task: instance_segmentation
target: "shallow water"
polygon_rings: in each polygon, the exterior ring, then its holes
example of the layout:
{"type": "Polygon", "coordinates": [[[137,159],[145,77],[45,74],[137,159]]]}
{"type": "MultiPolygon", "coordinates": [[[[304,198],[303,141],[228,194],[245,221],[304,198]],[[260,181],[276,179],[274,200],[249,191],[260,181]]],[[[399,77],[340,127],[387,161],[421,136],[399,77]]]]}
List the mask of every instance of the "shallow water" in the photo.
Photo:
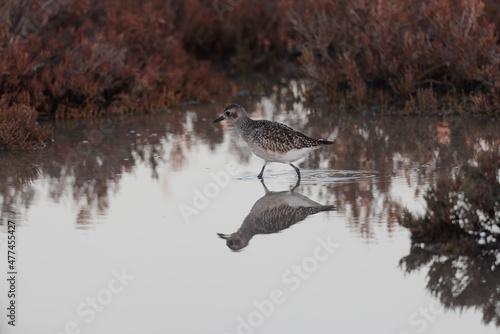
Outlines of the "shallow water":
{"type": "MultiPolygon", "coordinates": [[[[303,182],[291,193],[296,183],[296,173],[289,165],[268,164],[263,185],[257,178],[263,162],[251,154],[245,143],[224,123],[212,124],[224,103],[187,106],[163,113],[90,121],[58,121],[55,125],[55,140],[45,151],[0,153],[1,235],[1,253],[7,254],[7,220],[16,222],[17,318],[16,328],[8,325],[5,317],[1,323],[1,333],[179,333],[444,333],[499,333],[500,301],[492,298],[500,283],[499,259],[451,258],[412,247],[408,231],[397,224],[397,215],[404,206],[417,213],[424,210],[423,194],[431,181],[441,174],[447,174],[474,158],[475,153],[500,141],[497,125],[475,119],[441,118],[367,117],[338,110],[328,105],[286,101],[277,92],[268,96],[239,98],[234,101],[245,105],[253,117],[281,121],[313,137],[335,140],[336,144],[316,151],[299,163],[303,182]]],[[[8,272],[6,255],[1,255],[3,272],[8,272]]],[[[5,311],[9,301],[2,295],[0,306],[5,311]]],[[[1,279],[1,291],[7,291],[6,279],[1,279]]]]}

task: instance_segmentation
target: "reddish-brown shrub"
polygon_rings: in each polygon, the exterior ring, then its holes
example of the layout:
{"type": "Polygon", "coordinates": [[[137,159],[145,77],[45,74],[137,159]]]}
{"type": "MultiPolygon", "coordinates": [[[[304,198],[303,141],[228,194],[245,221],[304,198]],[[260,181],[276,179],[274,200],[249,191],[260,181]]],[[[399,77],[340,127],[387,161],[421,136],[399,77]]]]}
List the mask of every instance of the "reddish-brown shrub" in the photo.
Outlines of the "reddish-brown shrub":
{"type": "Polygon", "coordinates": [[[285,23],[283,19],[281,1],[257,0],[253,1],[239,0],[235,1],[223,0],[206,1],[202,0],[184,0],[183,18],[178,30],[184,33],[183,40],[187,49],[194,52],[201,58],[223,61],[229,60],[231,65],[240,68],[246,68],[254,66],[267,66],[277,64],[276,56],[284,56],[287,40],[285,23]]]}
{"type": "Polygon", "coordinates": [[[434,88],[440,87],[457,92],[479,90],[489,92],[500,84],[500,51],[495,27],[484,14],[484,3],[479,0],[441,1],[380,0],[376,1],[365,0],[353,1],[317,0],[311,2],[304,2],[297,0],[284,0],[290,22],[297,34],[295,41],[302,51],[301,63],[307,75],[334,90],[346,87],[349,94],[361,103],[372,97],[365,93],[364,83],[373,88],[391,89],[393,96],[404,97],[432,84],[434,88]]]}
{"type": "Polygon", "coordinates": [[[205,101],[222,88],[221,76],[210,72],[209,63],[201,63],[185,51],[182,44],[182,35],[175,28],[173,22],[176,16],[170,7],[159,1],[151,1],[144,4],[130,0],[120,1],[69,1],[65,6],[58,4],[54,8],[47,9],[47,1],[33,0],[20,3],[11,2],[0,31],[1,48],[0,53],[0,91],[10,96],[10,102],[34,106],[41,113],[64,117],[92,116],[101,113],[113,113],[131,110],[148,110],[165,108],[187,100],[205,101]]]}
{"type": "Polygon", "coordinates": [[[485,13],[489,20],[491,20],[493,24],[494,23],[497,28],[500,26],[500,3],[496,0],[482,0],[485,4],[485,13]]]}
{"type": "Polygon", "coordinates": [[[463,108],[499,117],[498,104],[500,81],[500,52],[495,24],[500,24],[500,8],[495,0],[445,0],[441,1],[383,0],[315,0],[311,1],[285,0],[266,1],[218,0],[148,1],[144,3],[131,0],[86,0],[64,1],[40,0],[7,0],[0,4],[0,81],[0,91],[13,103],[28,104],[41,113],[64,117],[78,117],[138,110],[162,109],[188,100],[204,101],[223,88],[222,76],[211,73],[211,65],[199,59],[214,61],[228,68],[268,67],[300,54],[300,68],[313,80],[323,84],[331,98],[352,105],[365,105],[369,102],[382,101],[384,105],[406,110],[419,108],[411,102],[434,96],[426,93],[428,88],[437,93],[437,109],[443,108],[442,96],[449,97],[452,92],[463,108]]]}
{"type": "Polygon", "coordinates": [[[40,148],[44,146],[46,141],[52,140],[52,130],[46,127],[42,127],[36,121],[38,114],[32,107],[14,104],[13,106],[9,107],[0,106],[0,150],[13,149],[29,149],[40,148]]]}

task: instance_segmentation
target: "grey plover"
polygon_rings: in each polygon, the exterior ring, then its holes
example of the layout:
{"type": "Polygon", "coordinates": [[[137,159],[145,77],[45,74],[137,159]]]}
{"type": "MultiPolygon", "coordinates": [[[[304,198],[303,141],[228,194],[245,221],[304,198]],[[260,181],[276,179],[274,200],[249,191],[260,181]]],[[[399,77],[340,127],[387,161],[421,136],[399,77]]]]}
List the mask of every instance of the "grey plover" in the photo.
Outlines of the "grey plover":
{"type": "MultiPolygon", "coordinates": [[[[279,232],[303,220],[310,215],[325,211],[331,211],[335,210],[335,206],[331,205],[323,205],[316,202],[303,195],[293,191],[271,192],[268,190],[262,179],[261,181],[264,187],[265,193],[263,197],[256,201],[247,217],[244,220],[238,231],[229,235],[227,234],[218,233],[219,237],[226,240],[226,244],[231,250],[236,251],[240,250],[247,246],[251,238],[257,234],[269,234],[279,232]]],[[[297,182],[297,186],[301,183],[297,182]]]]}
{"type": "Polygon", "coordinates": [[[264,160],[264,164],[257,178],[262,179],[264,170],[268,162],[273,162],[286,163],[293,167],[297,173],[299,180],[301,177],[300,170],[291,163],[303,157],[312,151],[326,145],[335,144],[331,141],[313,139],[281,123],[265,120],[254,120],[249,117],[243,107],[237,104],[229,104],[225,108],[221,116],[213,121],[214,123],[226,120],[231,124],[236,126],[240,135],[248,145],[253,153],[264,160]]]}

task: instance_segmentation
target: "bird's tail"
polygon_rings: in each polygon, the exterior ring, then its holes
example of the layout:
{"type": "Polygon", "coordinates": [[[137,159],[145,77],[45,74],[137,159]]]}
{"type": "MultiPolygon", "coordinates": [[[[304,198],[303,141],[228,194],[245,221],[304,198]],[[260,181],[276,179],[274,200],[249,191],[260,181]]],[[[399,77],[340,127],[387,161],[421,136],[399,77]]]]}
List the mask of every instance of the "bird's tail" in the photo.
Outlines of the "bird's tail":
{"type": "Polygon", "coordinates": [[[333,205],[325,205],[321,207],[321,211],[335,211],[336,209],[337,208],[333,205]]]}
{"type": "Polygon", "coordinates": [[[330,141],[328,141],[320,139],[317,141],[319,141],[321,145],[331,145],[335,143],[336,142],[330,141]]]}

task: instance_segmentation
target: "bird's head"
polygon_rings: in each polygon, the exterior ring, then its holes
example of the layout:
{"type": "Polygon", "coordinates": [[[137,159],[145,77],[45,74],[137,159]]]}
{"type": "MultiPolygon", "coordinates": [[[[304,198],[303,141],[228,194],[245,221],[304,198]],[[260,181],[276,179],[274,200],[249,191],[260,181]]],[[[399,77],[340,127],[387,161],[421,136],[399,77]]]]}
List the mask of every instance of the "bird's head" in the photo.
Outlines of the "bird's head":
{"type": "Polygon", "coordinates": [[[219,237],[226,240],[226,244],[230,249],[234,251],[238,251],[242,249],[248,245],[249,241],[249,239],[244,237],[241,233],[237,232],[234,233],[230,235],[219,233],[217,233],[219,237]]]}
{"type": "Polygon", "coordinates": [[[241,106],[237,104],[230,104],[225,107],[223,112],[221,116],[213,121],[213,123],[216,123],[221,121],[226,120],[231,124],[235,124],[242,120],[245,120],[249,118],[244,108],[241,106]]]}

